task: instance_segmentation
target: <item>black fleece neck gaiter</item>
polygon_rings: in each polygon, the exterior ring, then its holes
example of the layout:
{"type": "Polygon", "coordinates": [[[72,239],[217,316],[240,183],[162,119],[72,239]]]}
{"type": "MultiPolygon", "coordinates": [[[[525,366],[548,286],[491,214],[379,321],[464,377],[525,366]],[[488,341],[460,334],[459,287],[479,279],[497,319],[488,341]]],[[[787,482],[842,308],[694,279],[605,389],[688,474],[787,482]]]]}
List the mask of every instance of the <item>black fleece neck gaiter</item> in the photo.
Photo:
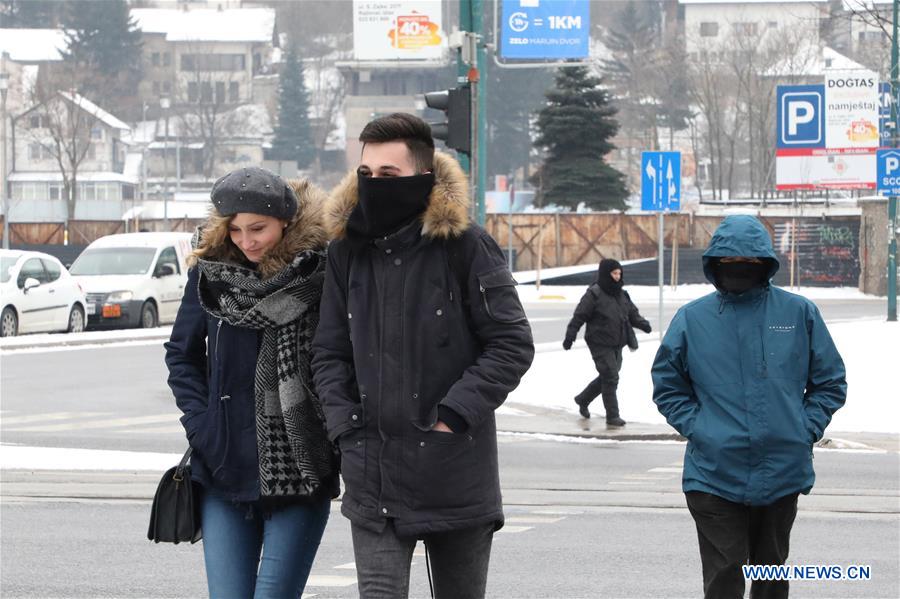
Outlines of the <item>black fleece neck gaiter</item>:
{"type": "Polygon", "coordinates": [[[395,232],[410,222],[427,208],[435,180],[434,174],[429,173],[405,177],[366,177],[358,174],[358,204],[351,213],[347,225],[347,231],[362,238],[373,239],[387,236],[395,232]]]}
{"type": "Polygon", "coordinates": [[[715,266],[714,272],[717,286],[728,293],[741,294],[751,289],[765,284],[770,265],[764,263],[737,262],[723,263],[719,261],[715,266]]]}

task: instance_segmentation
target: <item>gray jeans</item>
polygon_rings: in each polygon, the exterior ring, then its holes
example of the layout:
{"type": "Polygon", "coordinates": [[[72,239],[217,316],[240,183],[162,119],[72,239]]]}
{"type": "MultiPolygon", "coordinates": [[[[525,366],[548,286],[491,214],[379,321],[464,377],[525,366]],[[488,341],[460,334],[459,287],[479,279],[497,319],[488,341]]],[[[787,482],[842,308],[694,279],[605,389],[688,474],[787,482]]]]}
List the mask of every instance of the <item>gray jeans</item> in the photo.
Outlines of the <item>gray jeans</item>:
{"type": "MultiPolygon", "coordinates": [[[[485,595],[487,576],[493,533],[493,523],[481,526],[454,531],[428,534],[423,537],[430,562],[435,599],[482,599],[485,595]]],[[[390,519],[381,533],[374,533],[355,524],[351,525],[360,599],[395,599],[408,597],[410,566],[417,538],[397,537],[392,521],[390,519]]]]}

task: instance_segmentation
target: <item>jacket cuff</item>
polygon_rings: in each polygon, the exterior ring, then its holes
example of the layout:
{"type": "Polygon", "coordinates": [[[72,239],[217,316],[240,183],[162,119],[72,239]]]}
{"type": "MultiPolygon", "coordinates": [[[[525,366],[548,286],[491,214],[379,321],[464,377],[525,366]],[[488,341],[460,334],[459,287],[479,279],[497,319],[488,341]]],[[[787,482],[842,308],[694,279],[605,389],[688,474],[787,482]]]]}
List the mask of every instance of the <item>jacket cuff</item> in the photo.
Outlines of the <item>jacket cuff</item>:
{"type": "Polygon", "coordinates": [[[450,428],[453,433],[461,434],[467,432],[468,428],[468,424],[466,422],[457,412],[445,405],[439,404],[438,407],[438,419],[443,422],[450,428]]]}

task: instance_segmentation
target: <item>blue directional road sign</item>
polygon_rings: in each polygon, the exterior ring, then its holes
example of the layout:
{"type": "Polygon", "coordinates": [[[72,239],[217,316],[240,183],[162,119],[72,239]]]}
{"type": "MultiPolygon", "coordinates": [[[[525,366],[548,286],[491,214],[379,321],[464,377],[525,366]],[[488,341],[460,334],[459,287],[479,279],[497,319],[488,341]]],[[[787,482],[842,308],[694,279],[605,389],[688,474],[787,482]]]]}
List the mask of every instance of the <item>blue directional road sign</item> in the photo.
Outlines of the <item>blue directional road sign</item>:
{"type": "Polygon", "coordinates": [[[649,211],[678,211],[680,207],[681,165],[681,152],[642,152],[641,174],[642,210],[649,211]]]}
{"type": "Polygon", "coordinates": [[[900,149],[893,149],[888,149],[878,150],[876,155],[877,167],[877,191],[882,194],[888,196],[900,196],[900,149]]]}
{"type": "Polygon", "coordinates": [[[587,58],[589,54],[590,4],[589,0],[502,0],[502,13],[500,19],[500,54],[503,59],[568,59],[587,58]]]}
{"type": "Polygon", "coordinates": [[[825,148],[824,107],[825,92],[824,85],[801,85],[797,86],[777,86],[777,148],[825,148]]]}

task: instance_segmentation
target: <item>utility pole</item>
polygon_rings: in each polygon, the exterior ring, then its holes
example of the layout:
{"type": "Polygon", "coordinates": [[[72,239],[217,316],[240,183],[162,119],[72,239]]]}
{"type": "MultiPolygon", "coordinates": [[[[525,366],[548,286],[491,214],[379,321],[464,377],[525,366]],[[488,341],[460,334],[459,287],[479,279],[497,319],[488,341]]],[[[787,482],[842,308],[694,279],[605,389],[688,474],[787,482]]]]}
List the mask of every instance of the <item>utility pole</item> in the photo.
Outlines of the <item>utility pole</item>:
{"type": "MultiPolygon", "coordinates": [[[[888,309],[887,321],[897,321],[897,200],[897,196],[890,196],[888,200],[888,222],[889,230],[888,234],[889,244],[888,248],[887,275],[888,309]]],[[[891,119],[894,125],[891,137],[891,147],[898,148],[898,110],[897,101],[900,88],[900,73],[898,73],[898,6],[900,6],[900,0],[893,0],[892,29],[891,74],[891,119]]]]}
{"type": "Polygon", "coordinates": [[[458,82],[470,84],[472,102],[471,115],[472,125],[470,157],[460,156],[460,163],[470,176],[473,199],[475,203],[474,218],[483,226],[486,216],[485,198],[486,172],[486,80],[480,70],[486,67],[486,52],[483,41],[484,37],[484,21],[483,0],[460,0],[460,31],[468,33],[464,45],[465,51],[461,48],[458,55],[458,82]]]}

